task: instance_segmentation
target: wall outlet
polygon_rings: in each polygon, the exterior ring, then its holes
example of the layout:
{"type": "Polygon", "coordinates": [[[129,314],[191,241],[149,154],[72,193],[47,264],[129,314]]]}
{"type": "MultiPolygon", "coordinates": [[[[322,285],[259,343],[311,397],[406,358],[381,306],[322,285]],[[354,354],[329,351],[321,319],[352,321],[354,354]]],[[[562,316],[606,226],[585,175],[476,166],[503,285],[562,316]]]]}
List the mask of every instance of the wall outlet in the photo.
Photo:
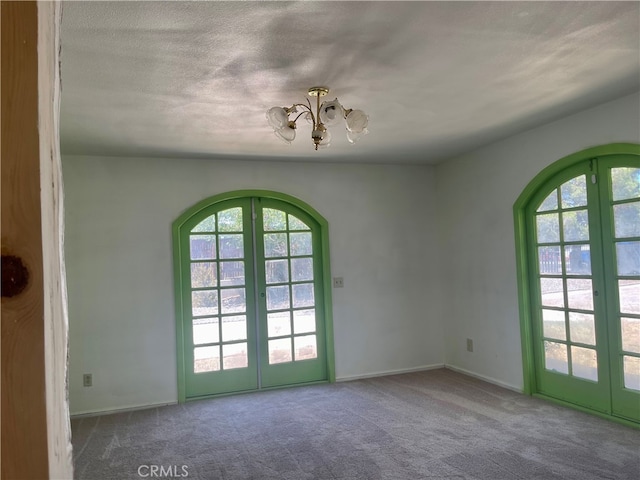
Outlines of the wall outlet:
{"type": "Polygon", "coordinates": [[[333,280],[333,287],[336,288],[343,288],[344,286],[344,281],[343,277],[334,277],[333,280]]]}
{"type": "Polygon", "coordinates": [[[467,347],[467,351],[469,352],[473,352],[473,340],[468,338],[467,337],[466,343],[467,347]]]}
{"type": "Polygon", "coordinates": [[[84,374],[83,377],[83,386],[86,387],[91,387],[92,385],[92,374],[84,374]]]}

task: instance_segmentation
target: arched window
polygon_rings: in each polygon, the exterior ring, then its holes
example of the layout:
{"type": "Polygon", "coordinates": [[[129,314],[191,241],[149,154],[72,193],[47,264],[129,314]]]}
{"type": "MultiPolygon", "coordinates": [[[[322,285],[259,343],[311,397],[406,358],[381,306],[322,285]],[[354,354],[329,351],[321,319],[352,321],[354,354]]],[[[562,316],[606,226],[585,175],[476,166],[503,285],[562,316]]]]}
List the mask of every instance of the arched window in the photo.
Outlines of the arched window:
{"type": "Polygon", "coordinates": [[[189,209],[174,222],[179,397],[181,401],[204,396],[297,384],[334,380],[327,223],[313,208],[292,197],[268,191],[238,191],[210,198],[189,209]]]}
{"type": "Polygon", "coordinates": [[[640,148],[636,145],[612,145],[585,150],[561,160],[546,169],[531,182],[514,206],[519,274],[519,288],[526,391],[636,422],[640,421],[640,148]]]}

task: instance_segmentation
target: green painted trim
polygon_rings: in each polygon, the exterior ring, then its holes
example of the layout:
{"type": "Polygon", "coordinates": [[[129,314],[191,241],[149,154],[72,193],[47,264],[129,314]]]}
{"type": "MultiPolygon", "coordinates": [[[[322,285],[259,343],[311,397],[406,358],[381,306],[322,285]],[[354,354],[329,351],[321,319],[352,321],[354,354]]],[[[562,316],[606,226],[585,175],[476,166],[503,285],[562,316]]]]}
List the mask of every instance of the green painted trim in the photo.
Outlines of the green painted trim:
{"type": "Polygon", "coordinates": [[[327,374],[329,382],[336,382],[334,344],[333,311],[331,289],[331,274],[329,248],[329,229],[327,220],[316,210],[305,202],[288,194],[267,190],[248,189],[232,191],[216,195],[206,198],[185,210],[172,224],[174,268],[174,290],[176,309],[176,333],[178,370],[177,374],[178,390],[178,401],[183,404],[186,400],[186,389],[184,347],[182,289],[183,291],[180,260],[182,256],[180,249],[180,231],[185,222],[201,211],[217,203],[234,199],[257,197],[279,200],[293,205],[311,216],[319,224],[322,246],[322,267],[324,294],[325,332],[327,374]]]}
{"type": "MultiPolygon", "coordinates": [[[[623,154],[640,155],[640,145],[628,143],[614,143],[585,149],[562,158],[543,169],[524,189],[513,206],[518,296],[522,351],[523,369],[523,392],[530,395],[538,394],[537,390],[533,349],[533,324],[531,316],[531,308],[529,296],[530,287],[530,273],[527,258],[528,245],[527,244],[526,207],[537,192],[549,179],[564,170],[580,162],[594,158],[623,154]]],[[[572,404],[566,404],[580,409],[572,404]]]]}
{"type": "Polygon", "coordinates": [[[624,418],[606,413],[597,411],[586,407],[581,406],[539,393],[535,393],[531,396],[538,398],[566,407],[589,414],[630,427],[640,430],[640,425],[634,421],[628,420],[624,418]]]}
{"type": "Polygon", "coordinates": [[[184,337],[182,316],[183,314],[183,297],[182,293],[183,289],[181,270],[181,261],[182,255],[180,237],[180,227],[182,223],[178,224],[175,221],[172,226],[174,274],[174,291],[176,322],[176,332],[177,376],[178,402],[184,403],[186,399],[185,358],[184,360],[184,337]]]}

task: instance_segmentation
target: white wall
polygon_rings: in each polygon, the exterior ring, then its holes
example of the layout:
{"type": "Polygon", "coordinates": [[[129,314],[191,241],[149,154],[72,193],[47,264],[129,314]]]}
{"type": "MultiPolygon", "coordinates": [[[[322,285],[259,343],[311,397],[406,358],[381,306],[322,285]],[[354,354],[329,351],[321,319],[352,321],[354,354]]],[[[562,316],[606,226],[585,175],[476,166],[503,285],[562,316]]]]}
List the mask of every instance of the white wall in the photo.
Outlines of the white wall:
{"type": "Polygon", "coordinates": [[[515,246],[512,208],[515,201],[525,187],[544,167],[569,154],[594,146],[618,142],[640,143],[640,95],[634,94],[509,138],[438,165],[436,171],[442,258],[446,259],[442,269],[443,316],[446,350],[445,362],[450,365],[519,389],[523,386],[515,259],[515,246]],[[474,353],[466,352],[466,338],[474,340],[474,353]]]}
{"type": "Polygon", "coordinates": [[[208,196],[232,190],[250,188],[274,190],[298,197],[318,210],[329,222],[332,275],[344,277],[345,288],[333,289],[336,371],[338,379],[442,364],[444,356],[437,287],[439,280],[434,264],[438,256],[433,167],[423,166],[381,166],[234,161],[112,158],[65,156],[66,257],[69,299],[70,341],[70,401],[73,414],[177,401],[175,327],[171,229],[171,223],[185,209],[208,196]],[[82,387],[82,373],[93,373],[93,387],[82,387]]]}

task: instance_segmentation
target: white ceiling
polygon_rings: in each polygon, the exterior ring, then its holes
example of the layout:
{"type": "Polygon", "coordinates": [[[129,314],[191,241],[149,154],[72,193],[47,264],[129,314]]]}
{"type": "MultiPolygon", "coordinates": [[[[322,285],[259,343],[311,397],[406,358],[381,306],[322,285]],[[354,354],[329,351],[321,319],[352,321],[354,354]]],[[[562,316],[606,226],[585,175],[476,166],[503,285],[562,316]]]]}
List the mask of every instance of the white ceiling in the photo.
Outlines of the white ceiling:
{"type": "Polygon", "coordinates": [[[223,2],[64,2],[62,29],[62,77],[61,146],[63,154],[232,158],[261,157],[303,160],[373,162],[432,163],[609,100],[640,90],[640,2],[223,2]],[[314,152],[308,123],[301,122],[292,146],[275,137],[264,116],[269,106],[288,106],[305,100],[308,87],[325,84],[346,108],[360,108],[370,115],[369,135],[350,146],[341,128],[334,127],[331,148],[314,152]]]}

